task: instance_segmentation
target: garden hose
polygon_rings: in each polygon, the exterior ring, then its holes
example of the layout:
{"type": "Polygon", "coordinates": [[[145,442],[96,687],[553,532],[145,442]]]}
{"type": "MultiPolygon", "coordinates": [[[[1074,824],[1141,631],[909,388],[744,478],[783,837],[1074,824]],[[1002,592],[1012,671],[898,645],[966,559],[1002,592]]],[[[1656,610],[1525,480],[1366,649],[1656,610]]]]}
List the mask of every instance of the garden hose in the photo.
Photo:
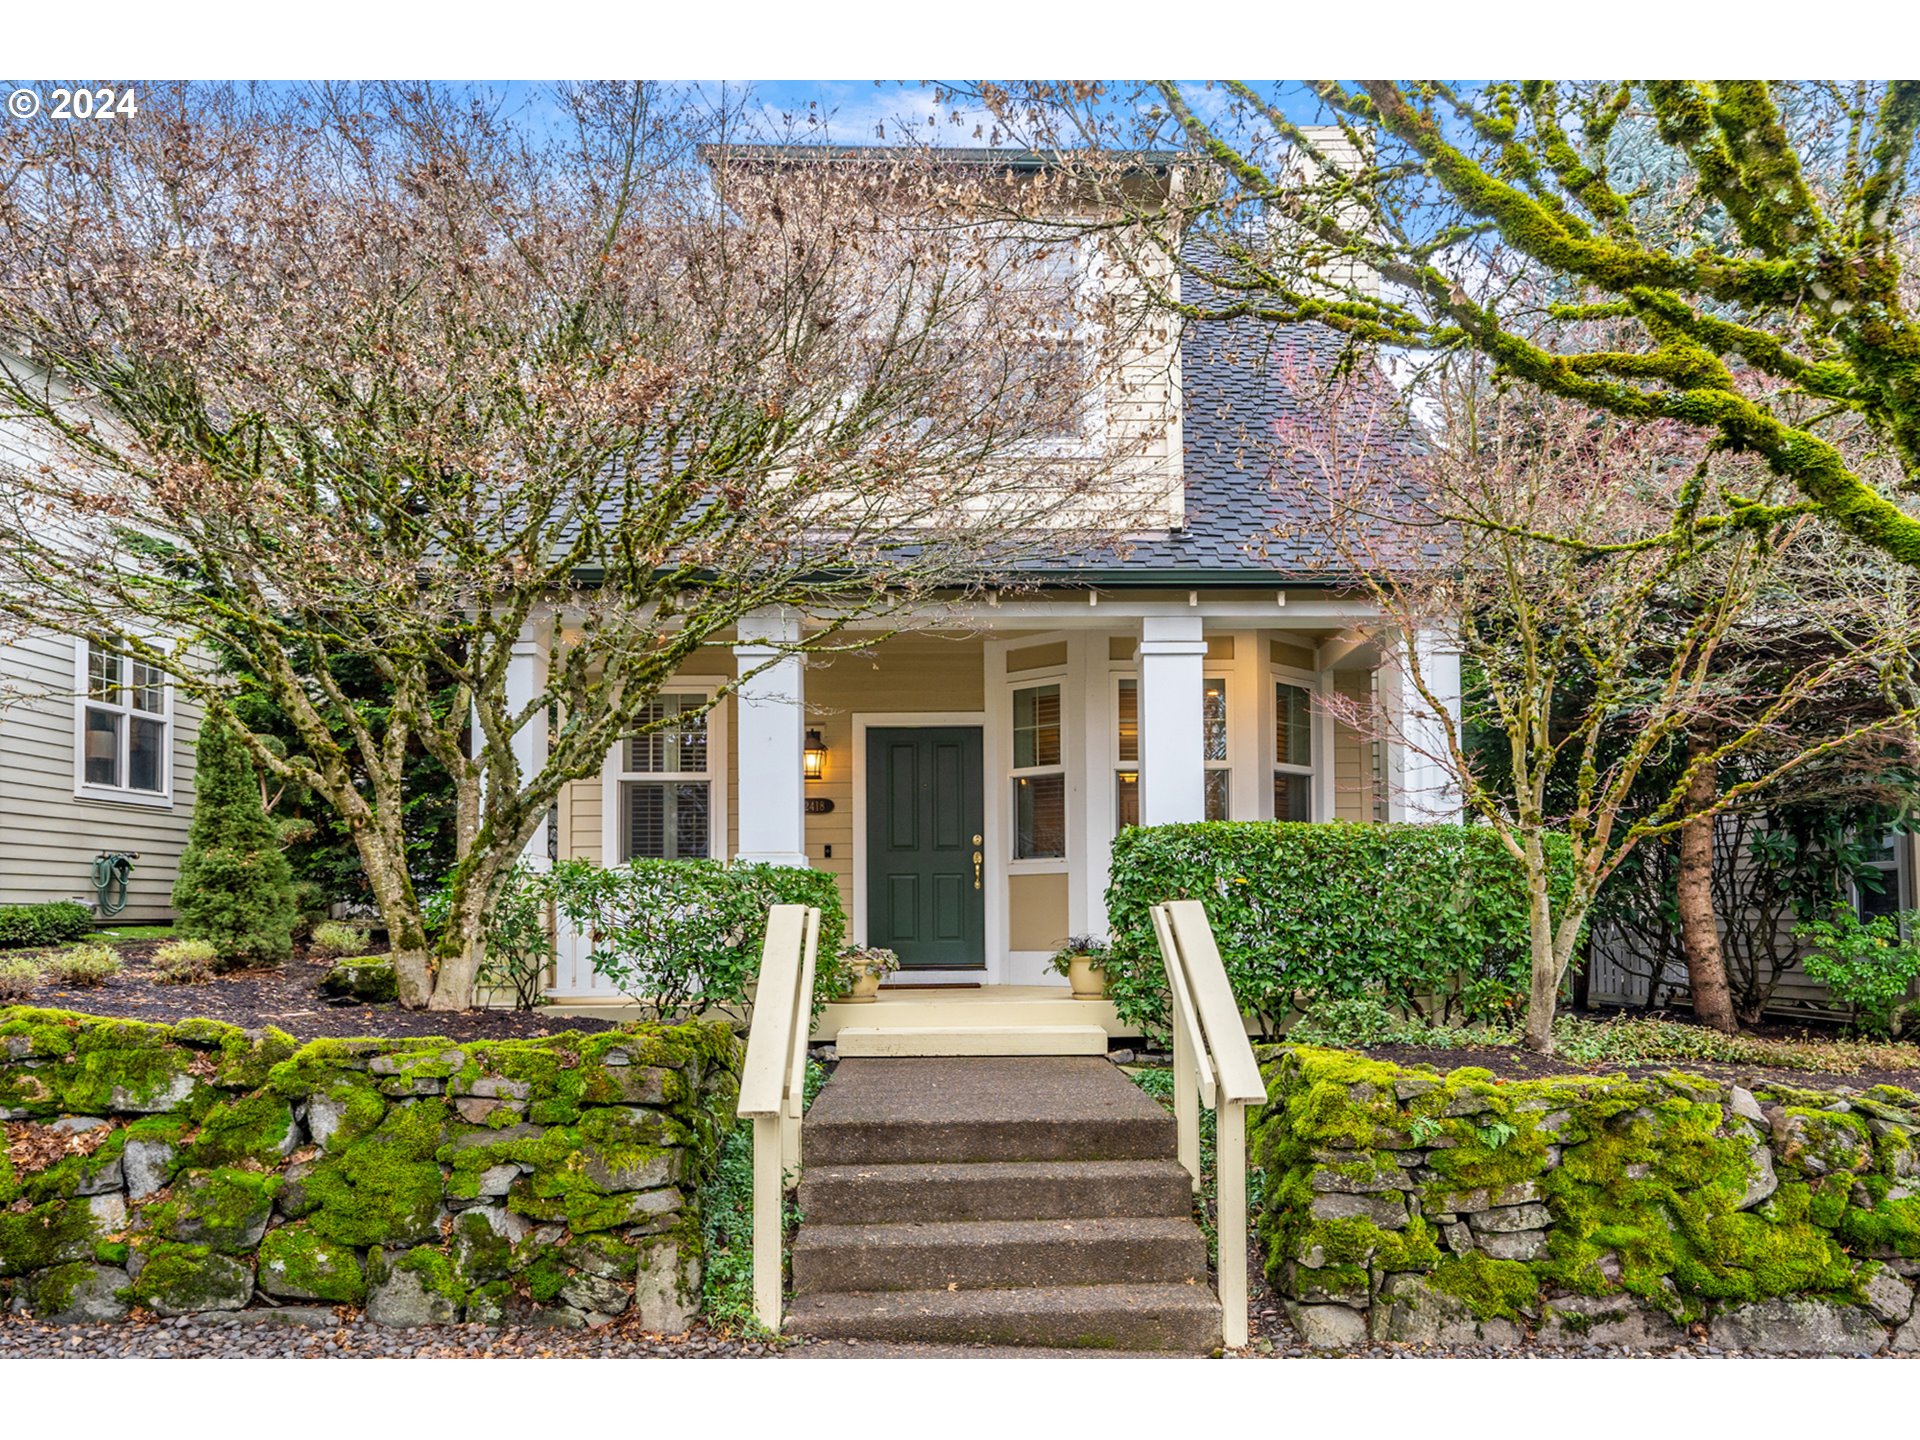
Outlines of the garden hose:
{"type": "Polygon", "coordinates": [[[91,876],[96,893],[98,911],[103,916],[114,916],[124,910],[128,902],[128,882],[137,853],[103,852],[93,861],[91,876]]]}

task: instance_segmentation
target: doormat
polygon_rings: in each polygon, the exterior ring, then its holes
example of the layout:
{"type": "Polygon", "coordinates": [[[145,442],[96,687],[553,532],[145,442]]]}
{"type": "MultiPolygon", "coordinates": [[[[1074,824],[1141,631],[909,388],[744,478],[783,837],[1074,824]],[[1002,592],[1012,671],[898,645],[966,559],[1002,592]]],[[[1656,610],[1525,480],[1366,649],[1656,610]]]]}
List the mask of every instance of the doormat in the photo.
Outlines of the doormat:
{"type": "Polygon", "coordinates": [[[881,991],[974,989],[984,988],[981,982],[928,982],[924,983],[892,984],[880,986],[881,991]]]}

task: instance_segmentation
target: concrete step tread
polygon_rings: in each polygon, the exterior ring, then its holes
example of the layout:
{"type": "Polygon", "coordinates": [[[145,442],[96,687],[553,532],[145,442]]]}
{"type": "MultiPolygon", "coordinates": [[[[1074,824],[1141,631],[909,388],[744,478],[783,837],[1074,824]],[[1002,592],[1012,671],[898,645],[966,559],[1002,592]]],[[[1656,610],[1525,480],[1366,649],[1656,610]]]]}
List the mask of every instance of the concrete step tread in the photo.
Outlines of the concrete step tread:
{"type": "Polygon", "coordinates": [[[1119,1118],[1174,1123],[1166,1110],[1105,1059],[1078,1057],[1005,1057],[995,1058],[843,1060],[807,1114],[806,1125],[816,1129],[841,1124],[868,1125],[886,1123],[919,1125],[1036,1120],[1062,1125],[1119,1118]]]}
{"type": "Polygon", "coordinates": [[[960,1024],[910,1025],[842,1026],[833,1042],[843,1058],[937,1057],[1104,1056],[1109,1045],[1106,1029],[1095,1024],[960,1024]]]}
{"type": "Polygon", "coordinates": [[[1188,1173],[1174,1160],[1125,1159],[1117,1160],[1034,1160],[813,1165],[804,1169],[799,1192],[799,1208],[811,1223],[884,1223],[910,1221],[974,1221],[1111,1216],[1190,1216],[1193,1191],[1188,1173]]]}
{"type": "Polygon", "coordinates": [[[874,1249],[926,1249],[1015,1245],[1091,1243],[1119,1239],[1187,1241],[1203,1239],[1191,1216],[1100,1217],[963,1221],[946,1220],[843,1224],[804,1222],[793,1241],[794,1252],[843,1248],[874,1249]]]}
{"type": "Polygon", "coordinates": [[[1193,1353],[1207,1353],[1220,1344],[1221,1307],[1210,1289],[1204,1284],[1127,1283],[991,1289],[824,1293],[795,1297],[787,1327],[792,1333],[825,1339],[934,1344],[986,1344],[1002,1346],[1193,1353]]]}

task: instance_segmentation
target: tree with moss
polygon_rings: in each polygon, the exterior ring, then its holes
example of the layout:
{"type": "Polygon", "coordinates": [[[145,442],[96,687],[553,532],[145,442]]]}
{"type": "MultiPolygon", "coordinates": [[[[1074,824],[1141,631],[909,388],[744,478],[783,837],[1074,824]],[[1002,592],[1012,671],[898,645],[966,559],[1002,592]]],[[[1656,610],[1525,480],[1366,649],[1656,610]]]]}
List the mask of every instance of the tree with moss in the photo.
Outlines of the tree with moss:
{"type": "Polygon", "coordinates": [[[277,829],[264,810],[252,754],[230,720],[213,711],[202,724],[197,750],[194,814],[173,894],[181,934],[216,944],[223,966],[275,962],[289,955],[297,913],[292,873],[277,829]]]}
{"type": "Polygon", "coordinates": [[[1359,343],[1435,356],[1477,350],[1510,379],[1630,422],[1674,422],[1724,452],[1757,458],[1791,488],[1767,505],[1735,493],[1714,525],[1815,513],[1907,565],[1920,566],[1920,521],[1905,500],[1920,480],[1920,290],[1915,271],[1920,83],[1701,81],[1326,82],[1209,82],[1202,92],[1169,80],[1124,87],[1051,83],[972,87],[1015,140],[1072,154],[1089,183],[1118,198],[1128,195],[1118,155],[1144,146],[1190,153],[1194,172],[1168,203],[1136,198],[1126,227],[1144,275],[1172,269],[1197,285],[1155,287],[1161,305],[1184,315],[1318,321],[1359,343]]]}

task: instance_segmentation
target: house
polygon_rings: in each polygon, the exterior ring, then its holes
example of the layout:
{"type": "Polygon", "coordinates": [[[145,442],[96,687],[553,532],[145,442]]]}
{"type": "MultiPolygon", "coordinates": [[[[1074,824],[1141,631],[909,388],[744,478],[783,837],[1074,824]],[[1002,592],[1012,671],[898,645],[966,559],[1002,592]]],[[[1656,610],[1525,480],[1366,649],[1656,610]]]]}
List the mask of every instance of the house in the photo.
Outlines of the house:
{"type": "MultiPolygon", "coordinates": [[[[803,661],[771,647],[800,638],[806,615],[764,614],[673,679],[649,719],[687,718],[615,747],[599,777],[571,785],[531,853],[613,864],[640,857],[739,858],[826,869],[837,877],[856,942],[896,950],[904,983],[1027,987],[1051,982],[1046,960],[1069,936],[1104,932],[1109,847],[1125,825],[1209,819],[1454,819],[1458,808],[1420,728],[1457,723],[1407,706],[1389,655],[1359,630],[1373,612],[1365,593],[1329,580],[1312,556],[1275,538],[1301,490],[1275,426],[1308,412],[1277,352],[1330,343],[1304,326],[1278,335],[1255,323],[1196,325],[1152,363],[1164,387],[1157,442],[1144,447],[1164,496],[1164,524],[1109,553],[1076,556],[1017,590],[930,609],[856,652],[803,661]],[[1404,718],[1368,734],[1334,718],[1335,697],[1404,718]],[[706,700],[739,676],[738,690],[701,715],[706,700]]],[[[567,1005],[619,999],[566,936],[548,996],[567,1005]]],[[[510,683],[535,694],[561,618],[524,635],[510,683]]],[[[1432,638],[1423,658],[1437,689],[1458,695],[1458,659],[1432,638]]],[[[519,733],[522,766],[539,766],[544,738],[531,727],[519,733]]]]}
{"type": "Polygon", "coordinates": [[[159,672],[115,649],[109,640],[31,630],[0,643],[0,905],[75,899],[122,923],[171,919],[171,892],[193,811],[193,772],[199,713],[159,672]]]}

